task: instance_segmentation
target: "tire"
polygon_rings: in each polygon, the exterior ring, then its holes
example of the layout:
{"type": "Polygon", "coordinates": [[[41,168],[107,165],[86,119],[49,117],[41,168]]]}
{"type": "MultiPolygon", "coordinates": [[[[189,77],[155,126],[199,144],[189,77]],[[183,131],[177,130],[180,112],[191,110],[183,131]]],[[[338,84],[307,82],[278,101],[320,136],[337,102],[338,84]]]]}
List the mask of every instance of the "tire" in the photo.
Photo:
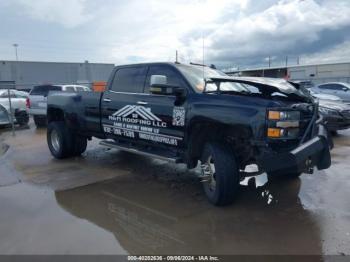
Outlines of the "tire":
{"type": "Polygon", "coordinates": [[[20,126],[22,127],[28,125],[29,120],[29,116],[26,111],[21,111],[15,114],[17,115],[15,116],[16,120],[19,125],[20,126]]]}
{"type": "Polygon", "coordinates": [[[203,187],[207,197],[209,201],[213,204],[217,206],[222,206],[230,204],[234,201],[239,189],[239,171],[234,155],[232,151],[229,147],[219,143],[209,143],[205,144],[201,159],[201,165],[204,175],[208,175],[208,171],[212,173],[211,178],[207,181],[203,183],[203,187]]]}
{"type": "Polygon", "coordinates": [[[77,135],[73,135],[73,145],[72,156],[79,156],[86,151],[87,145],[87,138],[82,136],[77,135]]]}
{"type": "Polygon", "coordinates": [[[51,153],[55,158],[60,159],[66,158],[71,156],[73,152],[72,151],[72,136],[71,132],[67,129],[64,123],[64,122],[59,121],[61,122],[53,122],[49,123],[47,130],[47,142],[51,153]]]}
{"type": "Polygon", "coordinates": [[[37,116],[35,115],[33,116],[34,122],[37,128],[46,127],[47,125],[47,120],[46,116],[37,116]]]}

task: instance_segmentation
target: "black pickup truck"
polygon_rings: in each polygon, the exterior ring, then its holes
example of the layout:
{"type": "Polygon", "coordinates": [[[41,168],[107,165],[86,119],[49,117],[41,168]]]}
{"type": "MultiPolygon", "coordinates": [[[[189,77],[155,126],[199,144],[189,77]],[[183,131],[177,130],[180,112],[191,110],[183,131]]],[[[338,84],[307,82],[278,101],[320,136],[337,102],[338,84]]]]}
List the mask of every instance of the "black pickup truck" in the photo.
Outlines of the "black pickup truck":
{"type": "Polygon", "coordinates": [[[55,158],[64,158],[81,155],[86,149],[87,141],[94,137],[101,139],[101,145],[175,162],[187,164],[188,168],[200,167],[202,172],[197,172],[203,184],[204,190],[209,200],[216,205],[223,205],[231,203],[237,194],[240,181],[248,176],[255,176],[266,172],[271,176],[297,177],[303,172],[312,173],[315,166],[320,170],[328,168],[331,163],[328,136],[318,112],[318,105],[309,94],[297,85],[281,79],[230,77],[223,73],[205,66],[174,63],[150,63],[121,66],[117,66],[112,72],[105,92],[52,93],[48,98],[47,116],[48,120],[47,138],[49,149],[55,158]],[[246,166],[254,163],[259,169],[255,172],[246,172],[246,166]]]}

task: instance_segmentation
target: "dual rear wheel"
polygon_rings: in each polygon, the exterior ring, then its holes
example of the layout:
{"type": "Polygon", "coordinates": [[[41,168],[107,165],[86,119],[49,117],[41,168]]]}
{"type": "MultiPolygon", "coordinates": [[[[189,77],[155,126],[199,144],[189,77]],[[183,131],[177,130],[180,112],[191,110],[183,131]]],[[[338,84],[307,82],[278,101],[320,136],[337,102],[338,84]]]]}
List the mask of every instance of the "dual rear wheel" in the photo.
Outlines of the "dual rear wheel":
{"type": "Polygon", "coordinates": [[[87,138],[75,133],[67,127],[63,121],[57,121],[55,122],[49,122],[47,130],[47,140],[48,146],[52,155],[56,158],[61,159],[74,156],[78,156],[82,154],[86,150],[87,144],[87,138]]]}

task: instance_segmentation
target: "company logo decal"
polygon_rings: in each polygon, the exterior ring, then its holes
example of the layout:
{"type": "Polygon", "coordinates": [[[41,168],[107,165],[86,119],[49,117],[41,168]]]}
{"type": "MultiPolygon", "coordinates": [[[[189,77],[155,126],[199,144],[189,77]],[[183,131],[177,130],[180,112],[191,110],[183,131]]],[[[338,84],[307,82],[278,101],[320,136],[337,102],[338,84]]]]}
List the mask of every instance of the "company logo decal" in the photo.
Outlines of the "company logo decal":
{"type": "Polygon", "coordinates": [[[162,121],[162,120],[152,113],[150,108],[146,108],[142,106],[132,105],[128,105],[126,106],[125,106],[113,114],[114,117],[127,117],[131,115],[132,115],[133,118],[137,118],[138,116],[145,120],[158,121],[162,121]]]}
{"type": "MultiPolygon", "coordinates": [[[[167,123],[163,121],[159,117],[152,113],[151,108],[147,108],[139,105],[126,105],[108,117],[109,123],[104,123],[103,126],[105,133],[126,137],[133,139],[138,139],[177,146],[178,144],[183,138],[164,133],[163,132],[167,127],[167,123]]],[[[176,117],[176,121],[172,124],[180,126],[184,124],[185,112],[183,108],[174,108],[173,117],[176,117]]]]}

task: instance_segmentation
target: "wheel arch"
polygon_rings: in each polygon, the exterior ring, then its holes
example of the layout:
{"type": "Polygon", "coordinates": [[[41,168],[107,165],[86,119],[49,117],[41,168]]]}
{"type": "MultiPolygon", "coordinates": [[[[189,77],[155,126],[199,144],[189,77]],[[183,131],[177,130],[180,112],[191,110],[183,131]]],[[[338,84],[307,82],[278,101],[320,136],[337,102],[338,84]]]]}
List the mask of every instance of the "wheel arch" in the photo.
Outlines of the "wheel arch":
{"type": "Polygon", "coordinates": [[[198,118],[191,121],[190,125],[188,129],[188,142],[187,155],[188,161],[187,161],[189,168],[195,167],[197,163],[201,156],[205,143],[214,141],[223,143],[227,143],[232,149],[238,159],[237,159],[240,163],[247,161],[248,156],[246,151],[250,151],[251,147],[249,141],[253,136],[253,131],[251,127],[246,125],[238,124],[226,124],[215,120],[203,118],[198,118]]]}

